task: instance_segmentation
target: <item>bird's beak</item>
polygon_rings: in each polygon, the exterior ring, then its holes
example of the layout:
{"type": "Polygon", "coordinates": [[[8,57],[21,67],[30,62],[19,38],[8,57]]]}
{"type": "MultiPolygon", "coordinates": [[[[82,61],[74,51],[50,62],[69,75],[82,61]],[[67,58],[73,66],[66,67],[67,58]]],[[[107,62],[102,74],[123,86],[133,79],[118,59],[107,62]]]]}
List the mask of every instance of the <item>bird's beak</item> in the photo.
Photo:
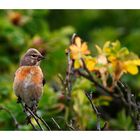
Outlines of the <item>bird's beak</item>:
{"type": "Polygon", "coordinates": [[[43,60],[41,59],[45,59],[46,58],[42,55],[39,55],[38,57],[38,61],[43,60]]]}

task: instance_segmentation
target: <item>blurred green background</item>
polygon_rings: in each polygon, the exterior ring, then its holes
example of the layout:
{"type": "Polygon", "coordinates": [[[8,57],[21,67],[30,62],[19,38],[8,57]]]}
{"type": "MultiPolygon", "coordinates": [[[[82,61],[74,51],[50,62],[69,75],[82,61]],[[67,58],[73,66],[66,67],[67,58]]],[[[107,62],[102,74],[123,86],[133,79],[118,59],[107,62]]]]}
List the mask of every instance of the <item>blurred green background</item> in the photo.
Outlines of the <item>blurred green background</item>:
{"type": "MultiPolygon", "coordinates": [[[[69,124],[77,129],[84,130],[96,130],[96,117],[92,110],[90,105],[83,92],[83,90],[94,90],[91,83],[85,79],[79,77],[75,82],[72,91],[72,107],[66,102],[62,93],[62,86],[58,77],[58,73],[65,77],[66,71],[66,66],[67,58],[65,54],[65,50],[69,45],[71,36],[75,32],[84,40],[88,42],[90,48],[94,53],[94,45],[97,44],[102,46],[105,42],[109,40],[111,41],[120,40],[123,46],[128,47],[132,51],[140,55],[140,10],[74,10],[0,10],[0,130],[17,130],[11,117],[8,112],[5,111],[1,108],[4,107],[11,111],[16,118],[20,125],[20,130],[32,130],[31,126],[25,123],[25,118],[26,118],[20,105],[16,103],[16,97],[14,94],[12,87],[14,74],[19,65],[19,60],[28,48],[33,47],[39,50],[42,54],[46,55],[46,59],[42,61],[41,66],[47,82],[44,88],[44,93],[40,101],[38,113],[43,116],[46,122],[47,122],[53,131],[58,129],[52,120],[51,117],[57,120],[58,123],[63,130],[70,130],[69,124]]],[[[134,125],[121,104],[116,101],[112,101],[112,99],[101,96],[97,96],[95,99],[96,106],[100,106],[101,111],[105,114],[101,122],[101,126],[105,120],[109,122],[108,130],[134,130],[134,125]]],[[[138,101],[140,98],[140,75],[138,74],[135,76],[125,75],[122,79],[130,86],[138,101]]]]}

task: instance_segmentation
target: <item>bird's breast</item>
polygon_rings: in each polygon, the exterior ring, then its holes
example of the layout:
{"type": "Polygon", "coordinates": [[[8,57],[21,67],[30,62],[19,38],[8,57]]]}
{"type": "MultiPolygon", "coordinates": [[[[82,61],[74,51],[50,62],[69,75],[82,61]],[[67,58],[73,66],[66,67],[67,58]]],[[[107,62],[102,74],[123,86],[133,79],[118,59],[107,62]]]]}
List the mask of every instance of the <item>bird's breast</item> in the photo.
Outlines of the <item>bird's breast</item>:
{"type": "Polygon", "coordinates": [[[24,83],[25,88],[26,87],[30,85],[31,84],[42,84],[43,76],[43,74],[41,68],[38,66],[21,66],[16,72],[15,77],[15,81],[19,82],[20,84],[20,82],[24,83]]]}

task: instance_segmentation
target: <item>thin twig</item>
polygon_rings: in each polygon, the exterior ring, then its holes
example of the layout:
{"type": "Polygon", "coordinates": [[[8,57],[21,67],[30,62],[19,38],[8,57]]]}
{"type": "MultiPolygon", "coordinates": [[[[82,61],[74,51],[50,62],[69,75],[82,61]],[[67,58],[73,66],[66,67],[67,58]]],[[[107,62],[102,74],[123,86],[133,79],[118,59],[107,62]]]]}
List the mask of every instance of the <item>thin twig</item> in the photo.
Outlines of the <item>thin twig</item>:
{"type": "Polygon", "coordinates": [[[119,96],[120,98],[127,107],[128,105],[128,103],[125,98],[123,92],[122,92],[120,87],[117,85],[116,88],[117,89],[119,94],[121,95],[119,96]]]}
{"type": "Polygon", "coordinates": [[[76,130],[72,125],[67,123],[68,122],[65,122],[67,126],[68,126],[70,130],[76,130]]]}
{"type": "Polygon", "coordinates": [[[35,114],[38,119],[44,124],[47,129],[51,131],[51,129],[44,119],[41,117],[40,117],[36,114],[35,114]]]}
{"type": "Polygon", "coordinates": [[[136,102],[136,98],[135,100],[133,93],[132,95],[131,91],[128,86],[121,81],[118,82],[118,83],[122,90],[122,92],[120,89],[119,93],[121,94],[121,98],[123,102],[126,106],[127,108],[128,106],[129,114],[131,117],[135,125],[137,130],[140,130],[140,117],[139,113],[140,115],[139,109],[140,109],[137,103],[136,102]],[[125,98],[123,94],[123,92],[126,94],[127,100],[125,98]]]}
{"type": "Polygon", "coordinates": [[[101,130],[100,123],[100,114],[101,116],[100,111],[99,113],[96,107],[90,97],[88,93],[85,92],[85,94],[89,101],[91,105],[93,110],[95,113],[97,117],[97,130],[101,131],[99,130],[101,130]]]}
{"type": "Polygon", "coordinates": [[[55,123],[59,130],[61,130],[61,128],[54,118],[53,117],[51,118],[54,123],[55,123]]]}
{"type": "Polygon", "coordinates": [[[104,125],[101,129],[101,130],[105,130],[108,129],[108,124],[107,120],[104,124],[104,125]]]}
{"type": "Polygon", "coordinates": [[[29,122],[35,131],[36,130],[38,129],[33,125],[33,124],[30,119],[29,122]]]}
{"type": "MultiPolygon", "coordinates": [[[[19,101],[24,109],[24,110],[27,116],[30,116],[31,117],[32,116],[33,117],[40,128],[40,129],[44,131],[44,128],[41,126],[41,124],[39,123],[39,120],[42,122],[47,129],[47,130],[51,130],[48,124],[45,122],[45,120],[41,117],[38,116],[37,114],[32,112],[31,109],[27,106],[25,107],[22,101],[19,101]],[[28,114],[28,113],[30,113],[28,114]],[[40,119],[38,120],[38,119],[40,119]],[[30,115],[29,115],[30,114],[30,115]]],[[[32,127],[36,130],[37,130],[34,125],[32,124],[31,120],[29,120],[29,123],[32,125],[32,127]]],[[[29,118],[29,117],[28,117],[29,118]]]]}
{"type": "Polygon", "coordinates": [[[71,76],[73,63],[72,59],[70,57],[70,51],[68,50],[67,54],[67,58],[68,64],[66,74],[66,78],[64,84],[65,82],[65,89],[67,86],[68,98],[71,98],[71,90],[72,86],[71,81],[71,76]]]}
{"type": "MultiPolygon", "coordinates": [[[[140,108],[136,102],[136,100],[134,98],[134,94],[132,94],[130,89],[126,84],[121,81],[118,81],[119,86],[120,86],[124,93],[125,92],[127,96],[127,101],[130,105],[131,103],[131,106],[135,108],[140,109],[140,108]]],[[[123,96],[124,96],[124,95],[123,94],[123,96]]]]}
{"type": "Polygon", "coordinates": [[[32,116],[42,131],[44,131],[44,129],[39,122],[40,120],[42,122],[47,129],[47,130],[51,130],[49,126],[42,117],[39,117],[36,112],[34,114],[34,111],[33,113],[31,109],[22,102],[21,98],[18,98],[18,99],[17,103],[21,103],[22,107],[23,108],[28,120],[28,123],[30,123],[34,130],[39,130],[37,129],[36,128],[33,124],[31,120],[31,118],[32,116]]]}
{"type": "Polygon", "coordinates": [[[27,118],[27,124],[30,124],[32,126],[33,130],[38,130],[34,125],[31,120],[31,116],[28,116],[28,114],[25,110],[25,112],[27,116],[26,120],[27,118]]]}
{"type": "Polygon", "coordinates": [[[66,125],[66,127],[67,125],[69,129],[72,130],[78,130],[72,126],[72,122],[70,125],[67,121],[65,121],[64,117],[60,116],[56,117],[62,120],[63,120],[66,125]]]}
{"type": "Polygon", "coordinates": [[[42,131],[44,131],[44,129],[39,122],[38,118],[37,117],[30,109],[31,108],[26,107],[26,108],[29,112],[31,115],[35,120],[42,131]]]}
{"type": "Polygon", "coordinates": [[[34,130],[38,130],[34,125],[31,120],[31,116],[27,111],[25,108],[25,107],[22,101],[18,102],[21,103],[22,107],[23,108],[28,120],[28,123],[32,125],[30,126],[32,126],[34,130]]]}

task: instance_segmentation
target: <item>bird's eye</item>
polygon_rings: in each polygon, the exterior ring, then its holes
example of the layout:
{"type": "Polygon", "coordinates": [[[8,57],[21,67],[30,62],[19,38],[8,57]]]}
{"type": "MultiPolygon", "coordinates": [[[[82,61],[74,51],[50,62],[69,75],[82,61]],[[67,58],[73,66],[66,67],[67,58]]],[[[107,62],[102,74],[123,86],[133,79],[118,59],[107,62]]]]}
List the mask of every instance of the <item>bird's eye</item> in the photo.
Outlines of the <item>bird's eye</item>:
{"type": "Polygon", "coordinates": [[[32,57],[36,57],[36,55],[32,55],[32,57]]]}

